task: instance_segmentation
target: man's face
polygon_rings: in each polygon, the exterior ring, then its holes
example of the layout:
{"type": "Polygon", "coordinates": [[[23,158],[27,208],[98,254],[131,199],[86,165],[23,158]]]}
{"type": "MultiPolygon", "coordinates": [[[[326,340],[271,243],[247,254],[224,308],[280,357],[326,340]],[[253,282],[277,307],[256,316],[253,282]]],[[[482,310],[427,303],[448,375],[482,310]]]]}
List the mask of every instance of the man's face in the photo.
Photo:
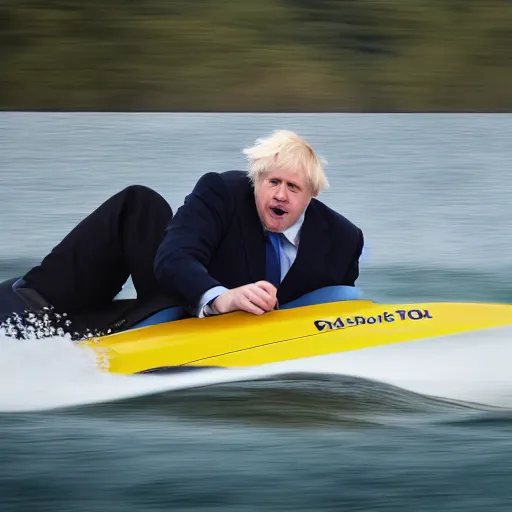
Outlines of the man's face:
{"type": "Polygon", "coordinates": [[[273,232],[282,232],[294,224],[307,207],[312,197],[306,177],[303,172],[295,172],[282,168],[276,168],[271,170],[257,180],[255,184],[255,194],[257,210],[260,218],[266,229],[273,232]]]}

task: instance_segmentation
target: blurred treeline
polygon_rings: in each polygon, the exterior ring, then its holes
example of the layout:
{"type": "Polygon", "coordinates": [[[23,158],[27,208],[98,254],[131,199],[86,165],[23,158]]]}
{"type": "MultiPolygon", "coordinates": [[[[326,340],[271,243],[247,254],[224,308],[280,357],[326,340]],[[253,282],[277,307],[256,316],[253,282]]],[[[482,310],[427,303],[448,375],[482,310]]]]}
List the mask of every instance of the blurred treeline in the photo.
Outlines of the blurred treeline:
{"type": "Polygon", "coordinates": [[[316,111],[512,111],[512,0],[0,0],[0,109],[85,110],[316,111]]]}

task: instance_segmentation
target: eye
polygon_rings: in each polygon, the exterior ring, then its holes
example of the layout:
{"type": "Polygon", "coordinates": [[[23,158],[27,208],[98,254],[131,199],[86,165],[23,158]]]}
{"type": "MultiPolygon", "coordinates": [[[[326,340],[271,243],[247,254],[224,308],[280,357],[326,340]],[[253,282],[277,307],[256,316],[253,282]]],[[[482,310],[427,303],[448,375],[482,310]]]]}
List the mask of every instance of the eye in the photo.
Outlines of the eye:
{"type": "Polygon", "coordinates": [[[288,183],[288,189],[289,187],[292,191],[296,191],[300,190],[298,186],[294,183],[290,183],[292,182],[288,183]]]}
{"type": "Polygon", "coordinates": [[[279,184],[279,180],[275,178],[269,180],[272,185],[277,185],[279,184]]]}

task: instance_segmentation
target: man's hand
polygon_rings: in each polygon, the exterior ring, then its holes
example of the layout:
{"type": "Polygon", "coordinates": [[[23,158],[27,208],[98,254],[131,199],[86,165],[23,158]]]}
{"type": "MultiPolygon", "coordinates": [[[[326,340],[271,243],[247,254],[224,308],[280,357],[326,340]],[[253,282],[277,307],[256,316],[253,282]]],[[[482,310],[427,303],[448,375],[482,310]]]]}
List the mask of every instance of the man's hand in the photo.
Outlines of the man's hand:
{"type": "Polygon", "coordinates": [[[266,312],[273,310],[277,302],[277,290],[274,285],[266,281],[258,281],[258,282],[227,290],[216,298],[212,305],[212,309],[216,312],[220,314],[226,313],[238,310],[245,311],[253,314],[260,315],[266,312]]]}

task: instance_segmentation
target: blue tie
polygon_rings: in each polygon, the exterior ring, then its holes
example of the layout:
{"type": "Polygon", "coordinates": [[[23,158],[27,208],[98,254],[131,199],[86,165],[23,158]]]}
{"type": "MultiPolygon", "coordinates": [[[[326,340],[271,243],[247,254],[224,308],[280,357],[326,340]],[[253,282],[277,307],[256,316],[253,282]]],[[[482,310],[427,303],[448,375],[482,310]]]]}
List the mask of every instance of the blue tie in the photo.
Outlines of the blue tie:
{"type": "Polygon", "coordinates": [[[279,246],[279,233],[267,232],[266,239],[266,280],[273,284],[276,288],[280,285],[281,277],[280,255],[279,246]]]}

